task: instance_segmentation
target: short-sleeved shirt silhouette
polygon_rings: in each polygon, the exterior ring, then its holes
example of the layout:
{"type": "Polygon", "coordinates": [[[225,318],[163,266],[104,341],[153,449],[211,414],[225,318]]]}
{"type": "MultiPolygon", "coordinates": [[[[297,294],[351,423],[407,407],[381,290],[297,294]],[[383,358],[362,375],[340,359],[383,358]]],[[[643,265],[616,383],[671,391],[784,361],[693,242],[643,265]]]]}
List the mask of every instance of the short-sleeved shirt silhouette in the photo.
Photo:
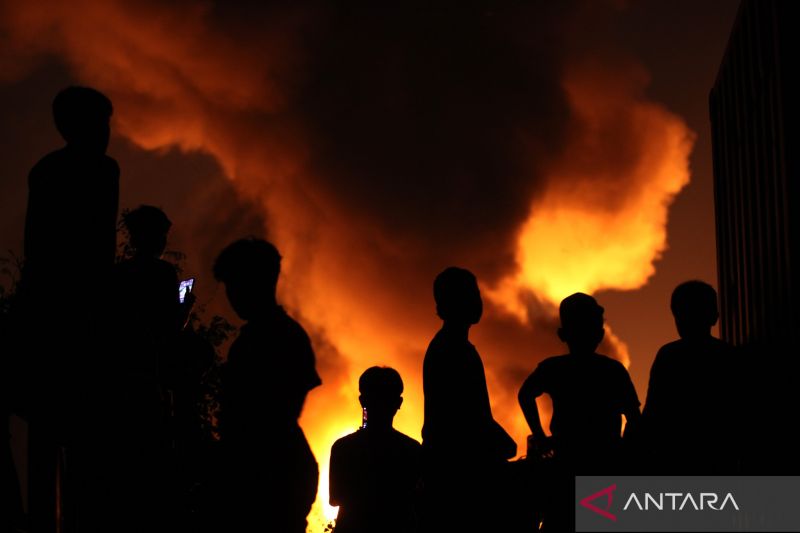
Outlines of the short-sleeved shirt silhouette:
{"type": "Polygon", "coordinates": [[[620,441],[622,414],[628,410],[639,409],[639,400],[627,370],[620,362],[600,354],[582,355],[569,354],[549,358],[542,361],[527,379],[525,386],[537,393],[548,393],[552,399],[553,407],[550,429],[557,445],[571,452],[579,453],[593,449],[615,448],[620,441]]]}
{"type": "Polygon", "coordinates": [[[280,434],[281,430],[295,425],[301,413],[305,397],[308,392],[322,383],[315,367],[315,356],[308,336],[302,327],[280,307],[276,307],[268,317],[251,320],[241,328],[239,335],[230,348],[227,362],[223,371],[223,394],[221,398],[220,428],[221,434],[228,441],[243,439],[247,440],[268,438],[280,434]]]}
{"type": "Polygon", "coordinates": [[[499,462],[507,459],[501,451],[503,445],[509,437],[493,418],[490,404],[483,363],[474,345],[467,340],[458,338],[441,329],[432,340],[426,353],[423,365],[424,408],[423,445],[432,456],[444,456],[455,460],[459,457],[468,457],[471,464],[499,462]]]}
{"type": "Polygon", "coordinates": [[[730,458],[725,455],[734,447],[735,430],[742,425],[736,423],[738,400],[736,362],[733,348],[724,341],[710,337],[696,341],[678,340],[662,347],[657,354],[651,370],[648,392],[642,420],[650,441],[654,446],[662,464],[670,463],[672,467],[683,468],[679,473],[730,473],[730,458]]]}
{"type": "Polygon", "coordinates": [[[219,420],[221,441],[224,445],[229,483],[226,506],[230,509],[231,530],[269,522],[274,530],[290,531],[305,530],[305,520],[316,495],[318,480],[318,466],[298,422],[306,394],[322,382],[315,368],[315,356],[308,336],[301,326],[279,307],[275,307],[268,315],[251,320],[241,328],[240,334],[229,350],[228,360],[222,370],[219,420]]]}
{"type": "Polygon", "coordinates": [[[67,147],[48,154],[35,165],[29,174],[29,193],[25,232],[25,274],[35,290],[40,287],[47,292],[55,285],[62,287],[66,284],[72,284],[76,290],[97,289],[114,262],[116,251],[116,222],[119,199],[119,168],[115,160],[105,155],[85,155],[67,147]]]}
{"type": "Polygon", "coordinates": [[[393,429],[378,432],[368,429],[361,429],[336,441],[332,447],[330,466],[330,490],[331,504],[340,506],[336,529],[339,533],[361,533],[374,532],[397,533],[413,531],[416,523],[415,494],[420,475],[420,463],[421,445],[413,439],[393,429]]]}

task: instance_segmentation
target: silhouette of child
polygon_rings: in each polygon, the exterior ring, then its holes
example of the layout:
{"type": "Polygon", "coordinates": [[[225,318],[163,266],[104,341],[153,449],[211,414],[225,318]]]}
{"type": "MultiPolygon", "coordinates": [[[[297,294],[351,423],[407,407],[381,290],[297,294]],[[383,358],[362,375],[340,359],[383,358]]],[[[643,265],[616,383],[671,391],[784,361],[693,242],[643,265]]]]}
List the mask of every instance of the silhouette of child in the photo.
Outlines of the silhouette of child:
{"type": "Polygon", "coordinates": [[[626,432],[633,430],[639,419],[639,401],[627,370],[620,362],[594,352],[604,336],[603,309],[592,297],[579,292],[563,299],[560,306],[561,326],[558,331],[559,338],[568,345],[569,354],[547,358],[541,362],[520,388],[518,397],[520,405],[533,434],[533,442],[540,453],[546,453],[551,446],[562,461],[572,463],[578,469],[591,468],[593,463],[602,470],[617,460],[620,453],[622,414],[627,418],[626,432]],[[546,393],[552,398],[553,412],[550,427],[553,441],[547,439],[539,417],[536,398],[546,393]]]}
{"type": "Polygon", "coordinates": [[[504,464],[516,454],[516,444],[492,416],[483,364],[480,356],[468,337],[470,327],[480,321],[483,306],[476,278],[470,271],[452,266],[438,275],[434,283],[434,296],[437,312],[444,324],[431,342],[425,355],[423,366],[424,412],[423,441],[426,514],[424,527],[431,532],[450,527],[454,509],[466,501],[480,501],[481,505],[471,510],[471,519],[478,527],[503,529],[497,507],[501,504],[504,464]]]}
{"type": "Polygon", "coordinates": [[[367,426],[336,441],[331,449],[330,476],[330,504],[340,507],[336,527],[337,533],[363,533],[379,531],[387,533],[416,531],[415,493],[420,476],[421,446],[417,441],[393,429],[392,421],[402,403],[403,381],[395,369],[383,367],[370,367],[359,379],[360,403],[367,413],[367,426]]]}
{"type": "Polygon", "coordinates": [[[740,437],[734,435],[734,428],[742,426],[741,421],[737,422],[737,402],[741,392],[736,390],[735,361],[733,348],[726,343],[712,336],[711,331],[719,316],[716,291],[709,285],[701,281],[689,281],[679,285],[672,294],[671,307],[680,339],[665,345],[659,350],[652,366],[647,397],[642,420],[645,435],[652,453],[653,467],[672,474],[732,474],[735,467],[735,446],[740,437]]]}
{"type": "Polygon", "coordinates": [[[247,321],[230,348],[228,358],[221,374],[220,433],[231,478],[227,497],[229,530],[251,530],[267,519],[270,530],[286,532],[305,532],[306,517],[316,496],[318,477],[317,464],[298,422],[307,393],[322,383],[315,369],[315,356],[308,336],[302,327],[277,304],[275,291],[280,269],[280,255],[272,243],[257,239],[244,239],[234,242],[221,252],[214,266],[214,277],[224,283],[228,300],[239,317],[247,321]]]}

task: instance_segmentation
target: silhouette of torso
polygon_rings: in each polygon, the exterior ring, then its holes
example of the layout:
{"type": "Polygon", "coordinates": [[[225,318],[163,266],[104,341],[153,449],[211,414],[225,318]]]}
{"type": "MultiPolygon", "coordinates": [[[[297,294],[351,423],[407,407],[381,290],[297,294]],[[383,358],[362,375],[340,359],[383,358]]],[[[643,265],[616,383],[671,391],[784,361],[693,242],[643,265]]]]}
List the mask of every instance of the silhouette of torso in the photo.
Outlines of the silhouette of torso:
{"type": "Polygon", "coordinates": [[[68,147],[48,154],[34,166],[29,175],[29,193],[25,232],[25,277],[32,290],[50,291],[55,287],[63,287],[67,284],[85,295],[89,290],[98,288],[114,262],[116,249],[116,222],[119,192],[119,168],[115,160],[105,155],[85,155],[68,147]]]}
{"type": "Polygon", "coordinates": [[[339,533],[363,533],[380,531],[386,533],[414,531],[416,522],[415,492],[420,475],[420,459],[421,447],[418,442],[393,429],[383,430],[362,429],[336,441],[332,447],[330,469],[330,486],[331,500],[340,506],[336,529],[339,533]]]}
{"type": "MultiPolygon", "coordinates": [[[[737,397],[743,392],[736,390],[736,364],[733,349],[726,343],[710,336],[704,339],[691,341],[682,339],[663,346],[659,351],[652,366],[647,398],[642,421],[652,447],[657,455],[656,464],[669,469],[671,473],[682,474],[731,473],[737,397]]],[[[740,421],[739,428],[745,427],[740,421]]]]}
{"type": "Polygon", "coordinates": [[[268,315],[248,321],[230,348],[228,360],[221,372],[220,433],[225,452],[229,480],[227,501],[229,528],[252,528],[255,524],[265,521],[276,531],[305,531],[307,515],[315,498],[318,481],[317,463],[298,422],[307,392],[322,383],[315,369],[315,357],[308,337],[303,328],[279,307],[275,307],[268,315]]]}
{"type": "Polygon", "coordinates": [[[134,257],[115,266],[111,286],[110,298],[113,299],[116,310],[115,320],[118,332],[117,345],[125,354],[124,360],[120,362],[125,372],[148,376],[154,380],[160,378],[159,357],[164,357],[168,342],[176,337],[179,331],[178,315],[179,309],[177,272],[173,265],[163,260],[151,257],[134,257]]]}
{"type": "Polygon", "coordinates": [[[315,357],[308,336],[300,325],[285,313],[282,308],[277,307],[268,317],[253,320],[242,327],[239,337],[231,345],[227,362],[223,370],[223,394],[221,398],[220,429],[224,439],[244,443],[274,438],[297,424],[307,392],[322,383],[315,369],[315,357]]]}
{"type": "Polygon", "coordinates": [[[60,434],[71,432],[66,419],[88,407],[83,402],[90,401],[87,394],[79,394],[92,386],[91,369],[99,355],[99,317],[105,313],[97,297],[107,283],[115,259],[119,180],[119,168],[115,160],[102,154],[90,155],[66,147],[46,155],[34,166],[29,175],[29,190],[24,239],[25,262],[20,283],[19,298],[26,354],[24,374],[29,406],[36,419],[57,423],[60,434]],[[67,301],[65,311],[54,314],[52,305],[67,301]],[[81,352],[80,357],[65,356],[65,346],[81,352]]]}
{"type": "Polygon", "coordinates": [[[639,403],[637,395],[627,371],[622,364],[615,360],[600,354],[580,355],[569,354],[549,358],[541,362],[527,380],[526,385],[537,391],[549,394],[553,403],[553,411],[550,428],[555,441],[556,451],[574,456],[593,455],[597,457],[604,452],[615,452],[621,441],[621,415],[627,410],[638,409],[639,403]]]}
{"type": "Polygon", "coordinates": [[[458,462],[459,457],[468,458],[471,464],[505,460],[497,451],[498,427],[492,416],[483,364],[477,351],[472,343],[440,330],[430,344],[423,363],[424,410],[423,442],[428,456],[447,457],[458,462]]]}

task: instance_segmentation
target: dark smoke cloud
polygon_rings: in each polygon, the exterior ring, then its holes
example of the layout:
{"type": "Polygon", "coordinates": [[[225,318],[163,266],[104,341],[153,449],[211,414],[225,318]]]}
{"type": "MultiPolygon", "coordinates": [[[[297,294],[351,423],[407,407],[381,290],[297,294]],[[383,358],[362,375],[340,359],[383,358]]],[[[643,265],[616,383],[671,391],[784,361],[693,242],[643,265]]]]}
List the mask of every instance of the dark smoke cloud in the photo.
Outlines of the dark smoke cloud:
{"type": "Polygon", "coordinates": [[[309,78],[297,102],[311,148],[309,173],[338,205],[375,226],[387,238],[403,243],[414,260],[433,265],[463,261],[480,266],[481,274],[493,278],[509,267],[513,257],[515,231],[525,218],[549,157],[563,142],[563,129],[569,118],[560,85],[559,23],[551,3],[539,2],[492,8],[489,2],[449,9],[409,3],[378,8],[330,10],[313,43],[316,50],[308,53],[309,78]]]}
{"type": "MultiPolygon", "coordinates": [[[[57,61],[66,76],[35,82],[53,95],[67,80],[96,86],[113,98],[117,135],[114,148],[123,168],[123,205],[154,204],[163,206],[175,223],[173,246],[189,254],[187,269],[202,278],[197,291],[231,316],[208,271],[219,248],[245,234],[260,234],[275,239],[287,262],[280,298],[313,335],[325,386],[312,393],[306,411],[314,445],[328,446],[323,426],[353,408],[353,379],[369,364],[397,365],[407,380],[406,402],[399,418],[405,431],[417,432],[421,406],[420,368],[425,345],[438,326],[430,290],[434,275],[453,263],[472,269],[487,287],[515,272],[519,230],[547,188],[568,194],[580,189],[586,209],[618,210],[630,192],[645,189],[645,173],[632,174],[652,138],[642,134],[627,102],[644,100],[645,72],[610,45],[616,7],[610,2],[464,2],[447,7],[414,2],[344,6],[332,3],[133,2],[123,1],[26,4],[0,0],[0,64],[2,80],[30,80],[41,61],[57,61]],[[614,104],[598,124],[577,117],[564,86],[567,78],[614,104]],[[554,185],[552,168],[568,169],[554,185]]],[[[475,330],[475,341],[483,354],[499,419],[516,424],[520,418],[515,399],[519,384],[543,356],[563,353],[551,304],[531,293],[523,319],[488,301],[484,320],[475,330]]],[[[24,89],[6,93],[8,107],[26,106],[24,89]]],[[[12,167],[15,178],[29,165],[30,161],[12,167]]],[[[615,355],[619,345],[606,343],[606,354],[615,355]]],[[[54,147],[39,144],[33,152],[41,154],[54,147]]]]}

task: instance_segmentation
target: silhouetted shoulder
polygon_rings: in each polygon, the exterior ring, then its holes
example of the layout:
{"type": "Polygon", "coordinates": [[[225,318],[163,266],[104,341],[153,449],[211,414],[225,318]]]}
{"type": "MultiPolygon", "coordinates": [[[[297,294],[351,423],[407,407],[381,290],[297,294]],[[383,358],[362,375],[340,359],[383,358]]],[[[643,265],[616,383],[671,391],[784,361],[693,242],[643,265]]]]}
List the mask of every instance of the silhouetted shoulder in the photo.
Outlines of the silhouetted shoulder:
{"type": "Polygon", "coordinates": [[[53,174],[53,170],[63,168],[68,159],[67,150],[63,148],[49,153],[40,159],[32,168],[29,174],[29,184],[32,188],[44,184],[41,182],[53,174]]]}
{"type": "Polygon", "coordinates": [[[120,168],[118,162],[113,158],[107,155],[104,155],[102,161],[104,170],[107,172],[109,176],[118,178],[120,174],[120,168]]]}
{"type": "Polygon", "coordinates": [[[727,343],[714,337],[710,337],[697,341],[690,341],[683,339],[679,339],[662,346],[657,353],[654,365],[680,364],[684,363],[691,364],[696,364],[699,362],[697,358],[733,357],[734,353],[733,347],[727,343]]]}
{"type": "Polygon", "coordinates": [[[291,385],[307,392],[323,383],[315,368],[315,355],[308,335],[302,326],[285,312],[282,307],[277,307],[268,318],[253,319],[242,327],[239,336],[230,348],[228,362],[237,366],[241,363],[252,370],[259,372],[268,372],[285,386],[291,385]]]}
{"type": "Polygon", "coordinates": [[[552,356],[547,358],[540,362],[537,366],[537,370],[542,369],[540,370],[547,371],[553,369],[557,369],[569,363],[571,357],[568,353],[564,355],[552,356]]]}
{"type": "MultiPolygon", "coordinates": [[[[369,431],[364,430],[359,430],[336,440],[332,447],[332,453],[357,450],[362,450],[370,437],[369,431]]],[[[393,428],[390,432],[384,435],[389,439],[391,448],[407,451],[413,454],[421,451],[422,445],[416,440],[393,428]]]]}
{"type": "Polygon", "coordinates": [[[413,450],[421,450],[421,444],[416,440],[396,430],[392,430],[396,440],[403,446],[413,450]]]}
{"type": "Polygon", "coordinates": [[[673,389],[675,393],[685,392],[690,380],[700,395],[700,390],[704,388],[709,389],[710,384],[702,385],[707,382],[718,388],[722,383],[735,378],[735,370],[739,362],[733,347],[727,343],[716,338],[710,336],[703,339],[688,340],[682,339],[666,344],[658,351],[651,369],[651,376],[650,387],[657,387],[662,384],[673,382],[669,388],[673,389]],[[675,387],[673,383],[682,383],[682,387],[675,387]]]}
{"type": "Polygon", "coordinates": [[[608,356],[601,354],[594,354],[598,358],[599,364],[604,365],[613,371],[628,374],[628,372],[624,365],[618,360],[608,356]]]}
{"type": "Polygon", "coordinates": [[[286,335],[294,338],[298,341],[308,345],[310,350],[311,344],[310,339],[304,328],[281,307],[280,306],[275,316],[275,319],[277,327],[282,328],[286,335]]]}
{"type": "MultiPolygon", "coordinates": [[[[63,148],[49,153],[40,159],[33,167],[30,172],[29,179],[35,182],[53,174],[54,173],[63,172],[81,159],[67,148],[63,148]]],[[[113,158],[104,154],[99,157],[100,167],[100,172],[105,175],[114,178],[118,178],[120,174],[120,168],[118,162],[113,158]]]]}

